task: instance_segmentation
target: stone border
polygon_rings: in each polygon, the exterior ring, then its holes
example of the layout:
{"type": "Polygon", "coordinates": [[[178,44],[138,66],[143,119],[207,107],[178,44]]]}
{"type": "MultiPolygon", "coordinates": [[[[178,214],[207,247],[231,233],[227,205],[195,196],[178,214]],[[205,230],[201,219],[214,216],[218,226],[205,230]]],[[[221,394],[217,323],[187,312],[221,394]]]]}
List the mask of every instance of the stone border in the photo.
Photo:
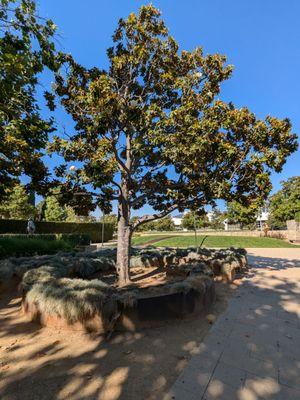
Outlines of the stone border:
{"type": "Polygon", "coordinates": [[[83,257],[73,260],[70,265],[52,264],[29,270],[25,273],[22,281],[23,299],[23,310],[30,320],[35,320],[44,325],[67,329],[90,331],[107,334],[115,330],[135,330],[145,326],[152,326],[163,321],[176,318],[184,318],[210,306],[215,298],[212,275],[220,275],[228,281],[233,281],[236,271],[240,271],[247,265],[247,259],[245,251],[241,249],[214,250],[202,249],[172,249],[164,248],[160,250],[150,248],[138,250],[132,258],[132,267],[158,267],[165,268],[167,273],[178,273],[175,281],[156,286],[142,288],[132,287],[118,289],[110,286],[97,279],[90,281],[76,278],[86,278],[97,270],[110,270],[114,265],[115,259],[104,257],[96,259],[89,263],[83,257]]]}

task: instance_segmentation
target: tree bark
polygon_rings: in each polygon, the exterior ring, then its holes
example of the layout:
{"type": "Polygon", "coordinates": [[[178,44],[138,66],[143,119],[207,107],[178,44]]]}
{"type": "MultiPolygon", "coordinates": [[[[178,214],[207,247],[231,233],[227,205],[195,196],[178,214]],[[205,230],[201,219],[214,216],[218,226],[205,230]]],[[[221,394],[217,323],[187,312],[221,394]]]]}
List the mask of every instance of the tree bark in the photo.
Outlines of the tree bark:
{"type": "Polygon", "coordinates": [[[119,286],[124,286],[130,282],[130,258],[131,238],[132,234],[130,225],[128,220],[121,215],[118,221],[118,230],[117,253],[117,270],[119,282],[119,286]]]}
{"type": "Polygon", "coordinates": [[[131,212],[129,198],[128,194],[129,190],[129,185],[127,177],[123,175],[121,181],[120,193],[118,207],[118,229],[117,252],[117,260],[116,269],[117,269],[119,285],[124,286],[130,282],[130,261],[131,239],[133,229],[130,223],[130,218],[131,212]]]}

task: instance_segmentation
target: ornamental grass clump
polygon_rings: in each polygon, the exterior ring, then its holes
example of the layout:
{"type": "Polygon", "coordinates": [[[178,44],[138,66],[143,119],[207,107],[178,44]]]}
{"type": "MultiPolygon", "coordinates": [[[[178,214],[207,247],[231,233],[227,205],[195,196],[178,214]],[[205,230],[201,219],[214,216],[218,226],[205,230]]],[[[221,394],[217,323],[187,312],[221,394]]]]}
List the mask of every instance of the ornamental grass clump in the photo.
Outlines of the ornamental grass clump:
{"type": "Polygon", "coordinates": [[[32,286],[26,294],[26,302],[30,304],[35,304],[40,312],[47,315],[55,315],[65,319],[70,324],[80,321],[82,322],[92,318],[99,312],[100,315],[103,309],[103,305],[114,291],[111,287],[99,280],[88,281],[79,279],[60,278],[62,279],[48,278],[44,276],[42,280],[40,279],[32,286]]]}

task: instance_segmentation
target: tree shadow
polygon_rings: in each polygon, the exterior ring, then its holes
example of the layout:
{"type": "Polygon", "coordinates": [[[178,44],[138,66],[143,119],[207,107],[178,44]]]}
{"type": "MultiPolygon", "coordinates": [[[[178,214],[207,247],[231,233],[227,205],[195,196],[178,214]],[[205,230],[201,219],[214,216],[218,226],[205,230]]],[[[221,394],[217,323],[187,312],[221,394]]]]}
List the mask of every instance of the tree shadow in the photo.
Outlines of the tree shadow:
{"type": "MultiPolygon", "coordinates": [[[[15,293],[1,299],[0,310],[0,360],[0,400],[65,399],[78,400],[98,399],[96,400],[162,399],[181,372],[186,366],[191,356],[199,353],[203,339],[209,328],[209,323],[203,316],[189,320],[178,320],[160,327],[142,330],[134,333],[115,333],[108,342],[96,335],[42,328],[36,324],[27,322],[20,312],[20,300],[15,293]]],[[[251,335],[260,334],[270,338],[274,337],[288,353],[293,340],[286,336],[292,331],[294,338],[300,329],[298,313],[288,305],[299,301],[299,282],[293,282],[292,276],[278,276],[277,272],[285,271],[290,273],[300,261],[280,258],[251,257],[251,262],[256,267],[249,270],[249,275],[241,283],[232,300],[238,303],[244,291],[249,298],[248,308],[238,308],[234,318],[236,323],[242,326],[240,333],[236,333],[236,343],[245,347],[255,363],[274,361],[267,345],[259,355],[251,335]],[[269,272],[270,284],[264,282],[262,278],[265,271],[269,272]],[[287,321],[278,325],[274,333],[274,321],[287,321]],[[264,356],[265,360],[257,359],[264,356]]],[[[297,371],[298,365],[297,350],[294,358],[285,368],[285,375],[278,379],[280,369],[279,360],[277,366],[277,378],[269,382],[270,390],[261,394],[259,388],[267,386],[263,376],[248,373],[247,388],[253,399],[277,399],[283,389],[292,391],[288,373],[292,370],[297,371]]],[[[214,376],[211,382],[219,389],[209,394],[209,399],[218,399],[227,400],[227,390],[237,393],[245,387],[245,379],[240,387],[232,388],[226,381],[214,376]]],[[[212,331],[218,331],[218,321],[226,318],[229,309],[217,319],[212,331]]],[[[219,302],[218,309],[212,309],[212,314],[225,309],[225,305],[219,302]]],[[[229,369],[239,368],[230,363],[229,369]]],[[[225,331],[220,330],[222,337],[227,335],[225,331]]]]}
{"type": "MultiPolygon", "coordinates": [[[[251,256],[249,258],[252,265],[246,278],[241,281],[240,288],[230,301],[228,309],[221,315],[212,329],[213,333],[208,335],[203,344],[204,353],[211,356],[217,347],[215,337],[221,343],[220,351],[211,371],[206,373],[207,380],[203,387],[203,375],[200,368],[195,363],[195,381],[199,380],[202,384],[194,389],[193,395],[198,391],[201,395],[200,399],[211,400],[241,399],[261,400],[296,399],[300,398],[300,300],[300,259],[294,259],[271,257],[251,256]]],[[[199,364],[202,364],[200,355],[199,364]]]]}
{"type": "MultiPolygon", "coordinates": [[[[14,293],[1,300],[0,309],[1,340],[0,357],[0,400],[65,399],[101,399],[105,400],[128,399],[160,399],[186,365],[192,354],[196,351],[210,326],[203,314],[196,318],[172,321],[155,328],[144,329],[138,332],[115,333],[108,342],[100,336],[75,332],[61,331],[49,328],[41,328],[38,324],[27,322],[20,309],[20,300],[14,293]],[[7,320],[6,312],[12,312],[7,320]]],[[[225,308],[225,303],[218,302],[210,312],[216,313],[225,308]]]]}

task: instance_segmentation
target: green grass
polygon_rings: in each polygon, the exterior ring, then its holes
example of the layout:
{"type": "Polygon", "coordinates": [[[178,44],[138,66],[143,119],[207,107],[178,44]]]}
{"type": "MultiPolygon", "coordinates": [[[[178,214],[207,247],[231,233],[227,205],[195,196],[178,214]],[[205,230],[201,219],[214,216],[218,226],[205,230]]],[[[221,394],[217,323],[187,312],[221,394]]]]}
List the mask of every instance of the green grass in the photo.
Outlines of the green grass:
{"type": "MultiPolygon", "coordinates": [[[[225,247],[260,248],[283,248],[300,247],[279,239],[272,238],[258,237],[223,236],[197,236],[197,245],[202,244],[202,247],[225,247]]],[[[163,236],[158,236],[151,235],[147,236],[142,236],[133,238],[133,245],[142,245],[157,238],[157,242],[151,244],[154,246],[171,247],[195,247],[195,239],[194,235],[189,235],[175,236],[171,238],[167,238],[162,240],[163,236]]]]}
{"type": "Polygon", "coordinates": [[[46,254],[51,254],[55,253],[59,251],[72,250],[74,246],[71,243],[64,240],[52,240],[38,239],[8,238],[0,238],[0,257],[21,256],[29,256],[37,254],[39,255],[46,254]]]}
{"type": "Polygon", "coordinates": [[[163,239],[169,237],[167,236],[172,236],[172,234],[168,235],[156,235],[150,236],[152,235],[142,236],[137,236],[133,238],[132,243],[134,245],[142,245],[150,241],[155,240],[163,239]]]}

